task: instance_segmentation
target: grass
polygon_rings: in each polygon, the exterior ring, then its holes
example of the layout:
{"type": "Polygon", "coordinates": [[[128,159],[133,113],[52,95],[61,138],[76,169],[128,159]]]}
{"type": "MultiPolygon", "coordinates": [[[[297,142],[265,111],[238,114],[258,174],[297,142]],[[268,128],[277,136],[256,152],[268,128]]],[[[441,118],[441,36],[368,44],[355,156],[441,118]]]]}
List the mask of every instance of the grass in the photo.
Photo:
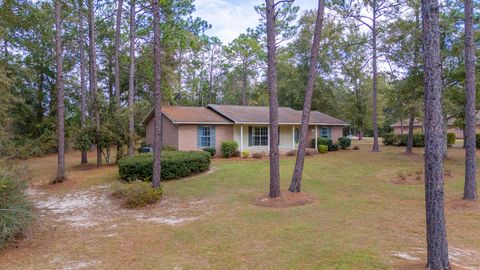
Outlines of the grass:
{"type": "MultiPolygon", "coordinates": [[[[423,261],[425,257],[425,232],[424,185],[393,185],[390,180],[396,178],[399,170],[417,170],[423,168],[422,149],[414,149],[415,155],[403,155],[404,148],[381,147],[381,153],[371,153],[371,142],[360,142],[360,150],[338,151],[306,158],[302,191],[313,194],[316,199],[315,203],[299,207],[271,209],[253,205],[255,199],[268,193],[268,159],[213,160],[214,172],[180,180],[163,183],[163,201],[143,210],[111,210],[120,213],[101,226],[82,228],[71,228],[66,224],[58,225],[52,216],[43,217],[44,226],[33,229],[35,233],[16,249],[9,249],[0,255],[0,265],[10,269],[21,268],[53,269],[80,262],[91,261],[97,269],[336,269],[414,269],[423,263],[403,260],[391,255],[397,252],[414,252],[423,261]],[[140,221],[134,216],[139,213],[161,217],[174,209],[197,201],[204,201],[202,207],[185,208],[185,215],[197,214],[198,219],[173,226],[160,223],[140,221]],[[104,236],[113,231],[115,235],[111,237],[104,236]]],[[[449,206],[462,196],[464,168],[463,149],[451,148],[446,165],[453,177],[446,183],[447,225],[450,249],[480,251],[480,212],[475,209],[457,209],[449,206]]],[[[83,190],[102,184],[115,182],[118,177],[115,167],[92,168],[85,170],[75,165],[79,160],[79,153],[70,153],[67,157],[68,182],[46,190],[46,195],[83,190]]],[[[55,173],[55,155],[25,161],[37,175],[36,186],[49,181],[55,173]]],[[[287,190],[296,157],[281,158],[281,173],[282,193],[287,190]]],[[[456,266],[480,263],[474,259],[456,262],[456,266]]]]}

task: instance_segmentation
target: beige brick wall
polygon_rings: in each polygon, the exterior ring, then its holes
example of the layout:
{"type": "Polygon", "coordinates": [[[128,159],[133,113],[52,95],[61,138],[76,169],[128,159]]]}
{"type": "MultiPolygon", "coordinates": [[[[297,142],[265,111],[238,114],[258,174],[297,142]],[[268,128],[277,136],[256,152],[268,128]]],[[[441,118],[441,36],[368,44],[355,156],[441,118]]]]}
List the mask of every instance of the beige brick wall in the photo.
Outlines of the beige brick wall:
{"type": "MultiPolygon", "coordinates": [[[[173,146],[178,148],[178,129],[177,125],[174,125],[167,117],[163,115],[162,118],[162,135],[163,145],[173,146]]],[[[154,123],[153,118],[147,123],[146,130],[146,134],[145,141],[147,145],[153,146],[154,123]]]]}
{"type": "MultiPolygon", "coordinates": [[[[178,150],[188,151],[201,150],[197,146],[197,125],[178,125],[178,150]]],[[[233,140],[233,125],[215,125],[215,131],[217,156],[221,154],[220,148],[222,141],[233,140]]]]}

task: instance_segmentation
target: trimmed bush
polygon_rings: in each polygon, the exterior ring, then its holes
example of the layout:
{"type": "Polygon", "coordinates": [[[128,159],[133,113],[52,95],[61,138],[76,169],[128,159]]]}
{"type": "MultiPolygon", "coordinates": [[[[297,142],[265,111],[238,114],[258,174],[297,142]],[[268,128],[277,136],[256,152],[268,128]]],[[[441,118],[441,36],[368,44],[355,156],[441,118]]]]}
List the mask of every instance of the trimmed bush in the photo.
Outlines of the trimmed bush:
{"type": "MultiPolygon", "coordinates": [[[[203,172],[209,169],[210,165],[210,154],[202,151],[191,151],[187,152],[181,151],[162,151],[161,166],[161,179],[166,180],[176,179],[186,177],[195,174],[203,172]]],[[[120,178],[124,181],[133,181],[137,180],[148,181],[152,181],[153,165],[153,157],[151,153],[147,153],[121,159],[118,163],[120,178]]]]}
{"type": "Polygon", "coordinates": [[[238,150],[238,143],[234,141],[223,141],[221,144],[221,149],[222,155],[224,158],[228,158],[233,157],[238,150]]]}
{"type": "Polygon", "coordinates": [[[241,153],[241,156],[244,158],[248,158],[249,156],[249,151],[245,150],[241,153]]]}
{"type": "Polygon", "coordinates": [[[340,137],[338,140],[338,144],[340,148],[344,150],[345,149],[351,146],[351,139],[347,137],[340,137]]]}
{"type": "Polygon", "coordinates": [[[137,208],[145,206],[145,205],[154,203],[161,199],[162,195],[162,188],[152,188],[149,182],[136,181],[134,182],[121,184],[117,186],[113,194],[115,196],[119,198],[125,199],[125,207],[130,208],[137,208]]]}
{"type": "Polygon", "coordinates": [[[256,152],[252,154],[252,157],[258,159],[260,159],[266,156],[267,155],[263,152],[256,152]]]}
{"type": "Polygon", "coordinates": [[[9,166],[0,160],[0,210],[0,236],[0,248],[4,247],[7,242],[15,237],[24,233],[27,229],[30,223],[31,219],[30,204],[25,195],[25,191],[28,186],[28,182],[29,174],[27,169],[23,168],[18,168],[9,166]]]}
{"type": "Polygon", "coordinates": [[[334,143],[330,146],[329,147],[328,151],[338,151],[339,147],[339,144],[338,143],[334,143]]]}
{"type": "MultiPolygon", "coordinates": [[[[384,145],[405,146],[407,145],[408,141],[408,134],[385,134],[383,137],[383,141],[384,145]]],[[[422,134],[413,134],[413,146],[416,147],[424,147],[424,135],[422,134]]]]}
{"type": "Polygon", "coordinates": [[[169,145],[165,145],[162,147],[162,151],[177,151],[177,148],[174,146],[169,145]]]}
{"type": "Polygon", "coordinates": [[[319,145],[318,148],[319,153],[323,153],[321,154],[328,152],[328,146],[326,145],[319,145]]]}
{"type": "Polygon", "coordinates": [[[296,150],[291,150],[287,152],[286,155],[289,156],[296,156],[297,152],[296,150]]]}
{"type": "Polygon", "coordinates": [[[209,153],[210,153],[211,157],[213,157],[216,153],[216,149],[213,147],[206,147],[208,148],[203,148],[203,151],[205,151],[209,153]]]}
{"type": "Polygon", "coordinates": [[[449,146],[453,146],[451,145],[455,144],[456,140],[456,136],[455,133],[447,133],[447,145],[449,146]]]}

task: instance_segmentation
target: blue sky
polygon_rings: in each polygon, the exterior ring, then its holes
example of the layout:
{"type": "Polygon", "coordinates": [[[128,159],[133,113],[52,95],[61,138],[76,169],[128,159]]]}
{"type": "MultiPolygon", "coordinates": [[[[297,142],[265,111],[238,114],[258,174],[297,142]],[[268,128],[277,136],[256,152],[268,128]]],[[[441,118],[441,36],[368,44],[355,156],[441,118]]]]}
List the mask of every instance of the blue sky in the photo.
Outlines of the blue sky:
{"type": "MultiPolygon", "coordinates": [[[[247,28],[254,28],[257,26],[259,19],[259,15],[254,11],[254,6],[265,2],[262,0],[195,0],[196,11],[194,15],[202,18],[211,24],[212,28],[207,31],[207,34],[211,36],[216,36],[226,43],[230,42],[240,34],[245,32],[247,28]]],[[[318,1],[314,0],[296,0],[295,5],[299,6],[302,11],[316,8],[318,1]]]]}

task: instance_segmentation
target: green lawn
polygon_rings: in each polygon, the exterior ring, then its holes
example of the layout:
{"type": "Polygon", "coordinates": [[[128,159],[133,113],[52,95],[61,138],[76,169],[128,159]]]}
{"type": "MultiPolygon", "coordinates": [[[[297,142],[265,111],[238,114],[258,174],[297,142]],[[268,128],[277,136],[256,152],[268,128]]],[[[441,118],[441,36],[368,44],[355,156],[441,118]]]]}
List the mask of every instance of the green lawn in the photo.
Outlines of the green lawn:
{"type": "MultiPolygon", "coordinates": [[[[369,144],[362,143],[359,150],[339,151],[307,158],[304,172],[303,191],[313,194],[317,200],[313,204],[290,208],[264,208],[253,205],[254,200],[268,193],[268,160],[232,160],[214,159],[213,172],[187,179],[163,183],[165,201],[142,210],[125,210],[115,207],[110,211],[117,213],[99,226],[74,228],[65,223],[56,224],[54,215],[48,214],[38,220],[44,223],[28,238],[20,242],[18,249],[8,248],[0,257],[0,264],[11,268],[54,269],[69,262],[92,262],[88,268],[105,269],[417,269],[422,267],[425,256],[424,201],[424,185],[395,185],[390,183],[400,170],[417,170],[423,168],[422,149],[415,149],[415,155],[407,156],[401,154],[404,148],[382,147],[380,153],[371,153],[369,144]],[[138,214],[160,217],[185,206],[183,216],[196,215],[191,221],[172,225],[161,223],[139,221],[138,214]],[[407,253],[411,260],[400,258],[407,253]],[[103,237],[113,231],[113,237],[103,237]]],[[[463,188],[463,150],[455,148],[450,151],[446,166],[453,176],[446,182],[447,225],[450,248],[456,255],[452,261],[459,269],[480,266],[480,212],[477,205],[463,208],[460,200],[463,188]]],[[[81,184],[83,173],[92,185],[114,182],[117,176],[107,167],[109,177],[101,176],[102,169],[93,170],[100,180],[95,182],[88,171],[75,171],[75,183],[45,190],[47,196],[70,193],[88,188],[81,184]]],[[[282,192],[286,192],[295,161],[294,157],[281,157],[282,192]]],[[[67,157],[71,165],[78,161],[78,153],[67,157]]],[[[42,158],[26,162],[38,170],[43,170],[34,165],[42,158]]],[[[106,189],[98,192],[110,192],[106,189]]]]}

